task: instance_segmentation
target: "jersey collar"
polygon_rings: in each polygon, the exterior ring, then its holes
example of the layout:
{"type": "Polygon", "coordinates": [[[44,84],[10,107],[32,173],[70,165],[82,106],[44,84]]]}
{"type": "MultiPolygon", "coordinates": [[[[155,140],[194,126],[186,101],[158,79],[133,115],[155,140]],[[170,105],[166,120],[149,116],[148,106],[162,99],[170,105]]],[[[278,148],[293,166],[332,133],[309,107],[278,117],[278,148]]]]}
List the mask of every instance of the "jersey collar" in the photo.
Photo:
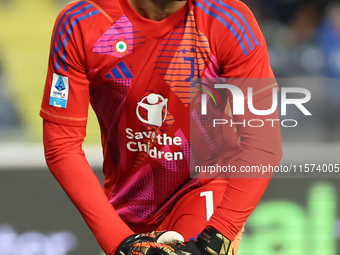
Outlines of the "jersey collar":
{"type": "Polygon", "coordinates": [[[185,19],[185,16],[187,12],[188,4],[187,2],[181,9],[164,19],[160,21],[155,21],[147,19],[139,15],[132,7],[127,0],[119,0],[121,6],[124,13],[130,21],[138,30],[144,34],[155,38],[159,38],[163,37],[181,21],[185,19]]]}

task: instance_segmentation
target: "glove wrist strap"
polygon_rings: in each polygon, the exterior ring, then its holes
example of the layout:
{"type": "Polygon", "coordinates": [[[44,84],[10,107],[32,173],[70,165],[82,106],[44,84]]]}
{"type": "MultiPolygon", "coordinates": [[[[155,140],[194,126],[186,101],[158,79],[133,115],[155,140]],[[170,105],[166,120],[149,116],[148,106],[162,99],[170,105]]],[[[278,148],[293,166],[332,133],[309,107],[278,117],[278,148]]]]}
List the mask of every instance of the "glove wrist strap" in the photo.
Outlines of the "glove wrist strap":
{"type": "Polygon", "coordinates": [[[115,255],[124,255],[128,254],[128,250],[129,250],[128,244],[129,244],[135,241],[136,236],[138,236],[138,234],[134,234],[130,236],[125,239],[118,247],[115,253],[115,255]]]}
{"type": "Polygon", "coordinates": [[[201,233],[198,237],[196,243],[199,248],[209,254],[221,254],[228,255],[231,250],[231,241],[224,236],[218,231],[214,228],[213,227],[207,226],[201,233]]]}

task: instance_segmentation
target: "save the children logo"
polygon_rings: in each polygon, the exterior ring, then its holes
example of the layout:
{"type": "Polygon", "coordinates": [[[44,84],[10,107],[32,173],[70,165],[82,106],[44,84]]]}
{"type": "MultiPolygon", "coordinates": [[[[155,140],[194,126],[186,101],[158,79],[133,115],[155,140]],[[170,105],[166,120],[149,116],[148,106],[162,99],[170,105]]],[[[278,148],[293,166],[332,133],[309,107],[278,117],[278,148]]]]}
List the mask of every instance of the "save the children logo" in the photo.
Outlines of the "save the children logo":
{"type": "Polygon", "coordinates": [[[163,124],[166,119],[168,110],[168,99],[156,93],[150,93],[137,102],[136,111],[136,115],[141,122],[151,125],[143,130],[143,128],[136,130],[129,127],[125,128],[126,146],[127,150],[134,153],[144,152],[154,159],[171,161],[172,160],[183,160],[184,156],[181,148],[183,141],[183,136],[179,134],[172,136],[168,135],[166,132],[164,133],[159,129],[163,124]]]}
{"type": "Polygon", "coordinates": [[[137,103],[136,114],[139,120],[144,123],[151,125],[154,125],[160,127],[165,120],[167,116],[167,105],[168,99],[165,98],[158,94],[152,93],[142,98],[142,100],[141,101],[137,103]]]}

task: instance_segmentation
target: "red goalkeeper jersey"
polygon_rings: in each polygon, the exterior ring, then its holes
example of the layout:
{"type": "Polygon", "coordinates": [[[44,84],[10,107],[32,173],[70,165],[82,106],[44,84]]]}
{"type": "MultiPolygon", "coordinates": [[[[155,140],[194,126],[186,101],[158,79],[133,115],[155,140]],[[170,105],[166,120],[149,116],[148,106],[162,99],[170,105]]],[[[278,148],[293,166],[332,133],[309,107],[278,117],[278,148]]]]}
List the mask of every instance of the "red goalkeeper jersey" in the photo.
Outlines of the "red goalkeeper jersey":
{"type": "MultiPolygon", "coordinates": [[[[127,224],[132,225],[158,220],[173,204],[183,194],[204,184],[206,179],[191,179],[189,170],[190,162],[190,81],[194,78],[230,77],[237,78],[246,78],[273,77],[268,58],[264,39],[252,14],[244,4],[235,0],[190,0],[177,12],[159,22],[146,19],[139,16],[126,0],[95,0],[91,1],[76,1],[67,5],[58,16],[53,32],[48,72],[40,115],[47,121],[66,126],[86,126],[89,104],[91,104],[98,118],[102,135],[104,157],[105,193],[120,216],[127,224]]],[[[233,136],[230,146],[230,151],[239,151],[237,139],[233,136]]],[[[260,86],[253,88],[254,93],[267,90],[260,86]]]]}

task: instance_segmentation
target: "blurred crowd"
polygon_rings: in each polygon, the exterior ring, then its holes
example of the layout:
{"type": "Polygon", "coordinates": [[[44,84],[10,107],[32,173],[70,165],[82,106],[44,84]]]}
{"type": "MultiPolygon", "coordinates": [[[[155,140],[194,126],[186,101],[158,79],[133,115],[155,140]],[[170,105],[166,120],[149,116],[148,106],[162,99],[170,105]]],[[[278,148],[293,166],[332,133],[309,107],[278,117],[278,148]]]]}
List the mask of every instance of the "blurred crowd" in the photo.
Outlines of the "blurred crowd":
{"type": "MultiPolygon", "coordinates": [[[[6,81],[5,76],[3,71],[3,67],[4,63],[2,62],[0,57],[0,134],[0,136],[2,132],[8,133],[5,131],[13,129],[14,128],[18,128],[22,125],[20,118],[19,113],[15,106],[15,104],[10,92],[9,91],[8,83],[6,81]]],[[[0,55],[1,57],[1,48],[0,50],[0,55]]]]}
{"type": "Polygon", "coordinates": [[[266,38],[272,66],[277,77],[323,76],[330,78],[340,78],[340,2],[324,0],[244,0],[253,11],[257,19],[266,38]]]}
{"type": "Polygon", "coordinates": [[[296,141],[300,140],[322,142],[340,142],[340,42],[340,1],[321,0],[244,0],[253,11],[267,40],[269,56],[276,78],[290,78],[285,86],[303,87],[309,89],[312,95],[312,99],[309,105],[313,115],[312,117],[298,116],[299,126],[293,130],[282,129],[285,141],[296,141]],[[302,82],[301,77],[305,78],[302,82]]]}
{"type": "MultiPolygon", "coordinates": [[[[340,78],[340,2],[328,0],[242,0],[248,5],[255,15],[266,38],[271,62],[275,75],[279,78],[316,77],[332,78],[320,86],[325,89],[316,88],[313,96],[318,103],[311,107],[315,108],[317,117],[310,121],[302,121],[306,125],[301,128],[307,128],[311,131],[318,129],[319,141],[333,141],[340,140],[340,91],[340,85],[336,78],[340,78]],[[327,106],[323,101],[327,100],[327,106]]],[[[22,125],[13,100],[6,96],[7,86],[1,67],[4,63],[0,61],[0,130],[22,125]]],[[[49,0],[59,9],[69,1],[65,0],[49,0]]],[[[16,0],[0,0],[0,4],[5,8],[11,5],[16,0]]]]}

